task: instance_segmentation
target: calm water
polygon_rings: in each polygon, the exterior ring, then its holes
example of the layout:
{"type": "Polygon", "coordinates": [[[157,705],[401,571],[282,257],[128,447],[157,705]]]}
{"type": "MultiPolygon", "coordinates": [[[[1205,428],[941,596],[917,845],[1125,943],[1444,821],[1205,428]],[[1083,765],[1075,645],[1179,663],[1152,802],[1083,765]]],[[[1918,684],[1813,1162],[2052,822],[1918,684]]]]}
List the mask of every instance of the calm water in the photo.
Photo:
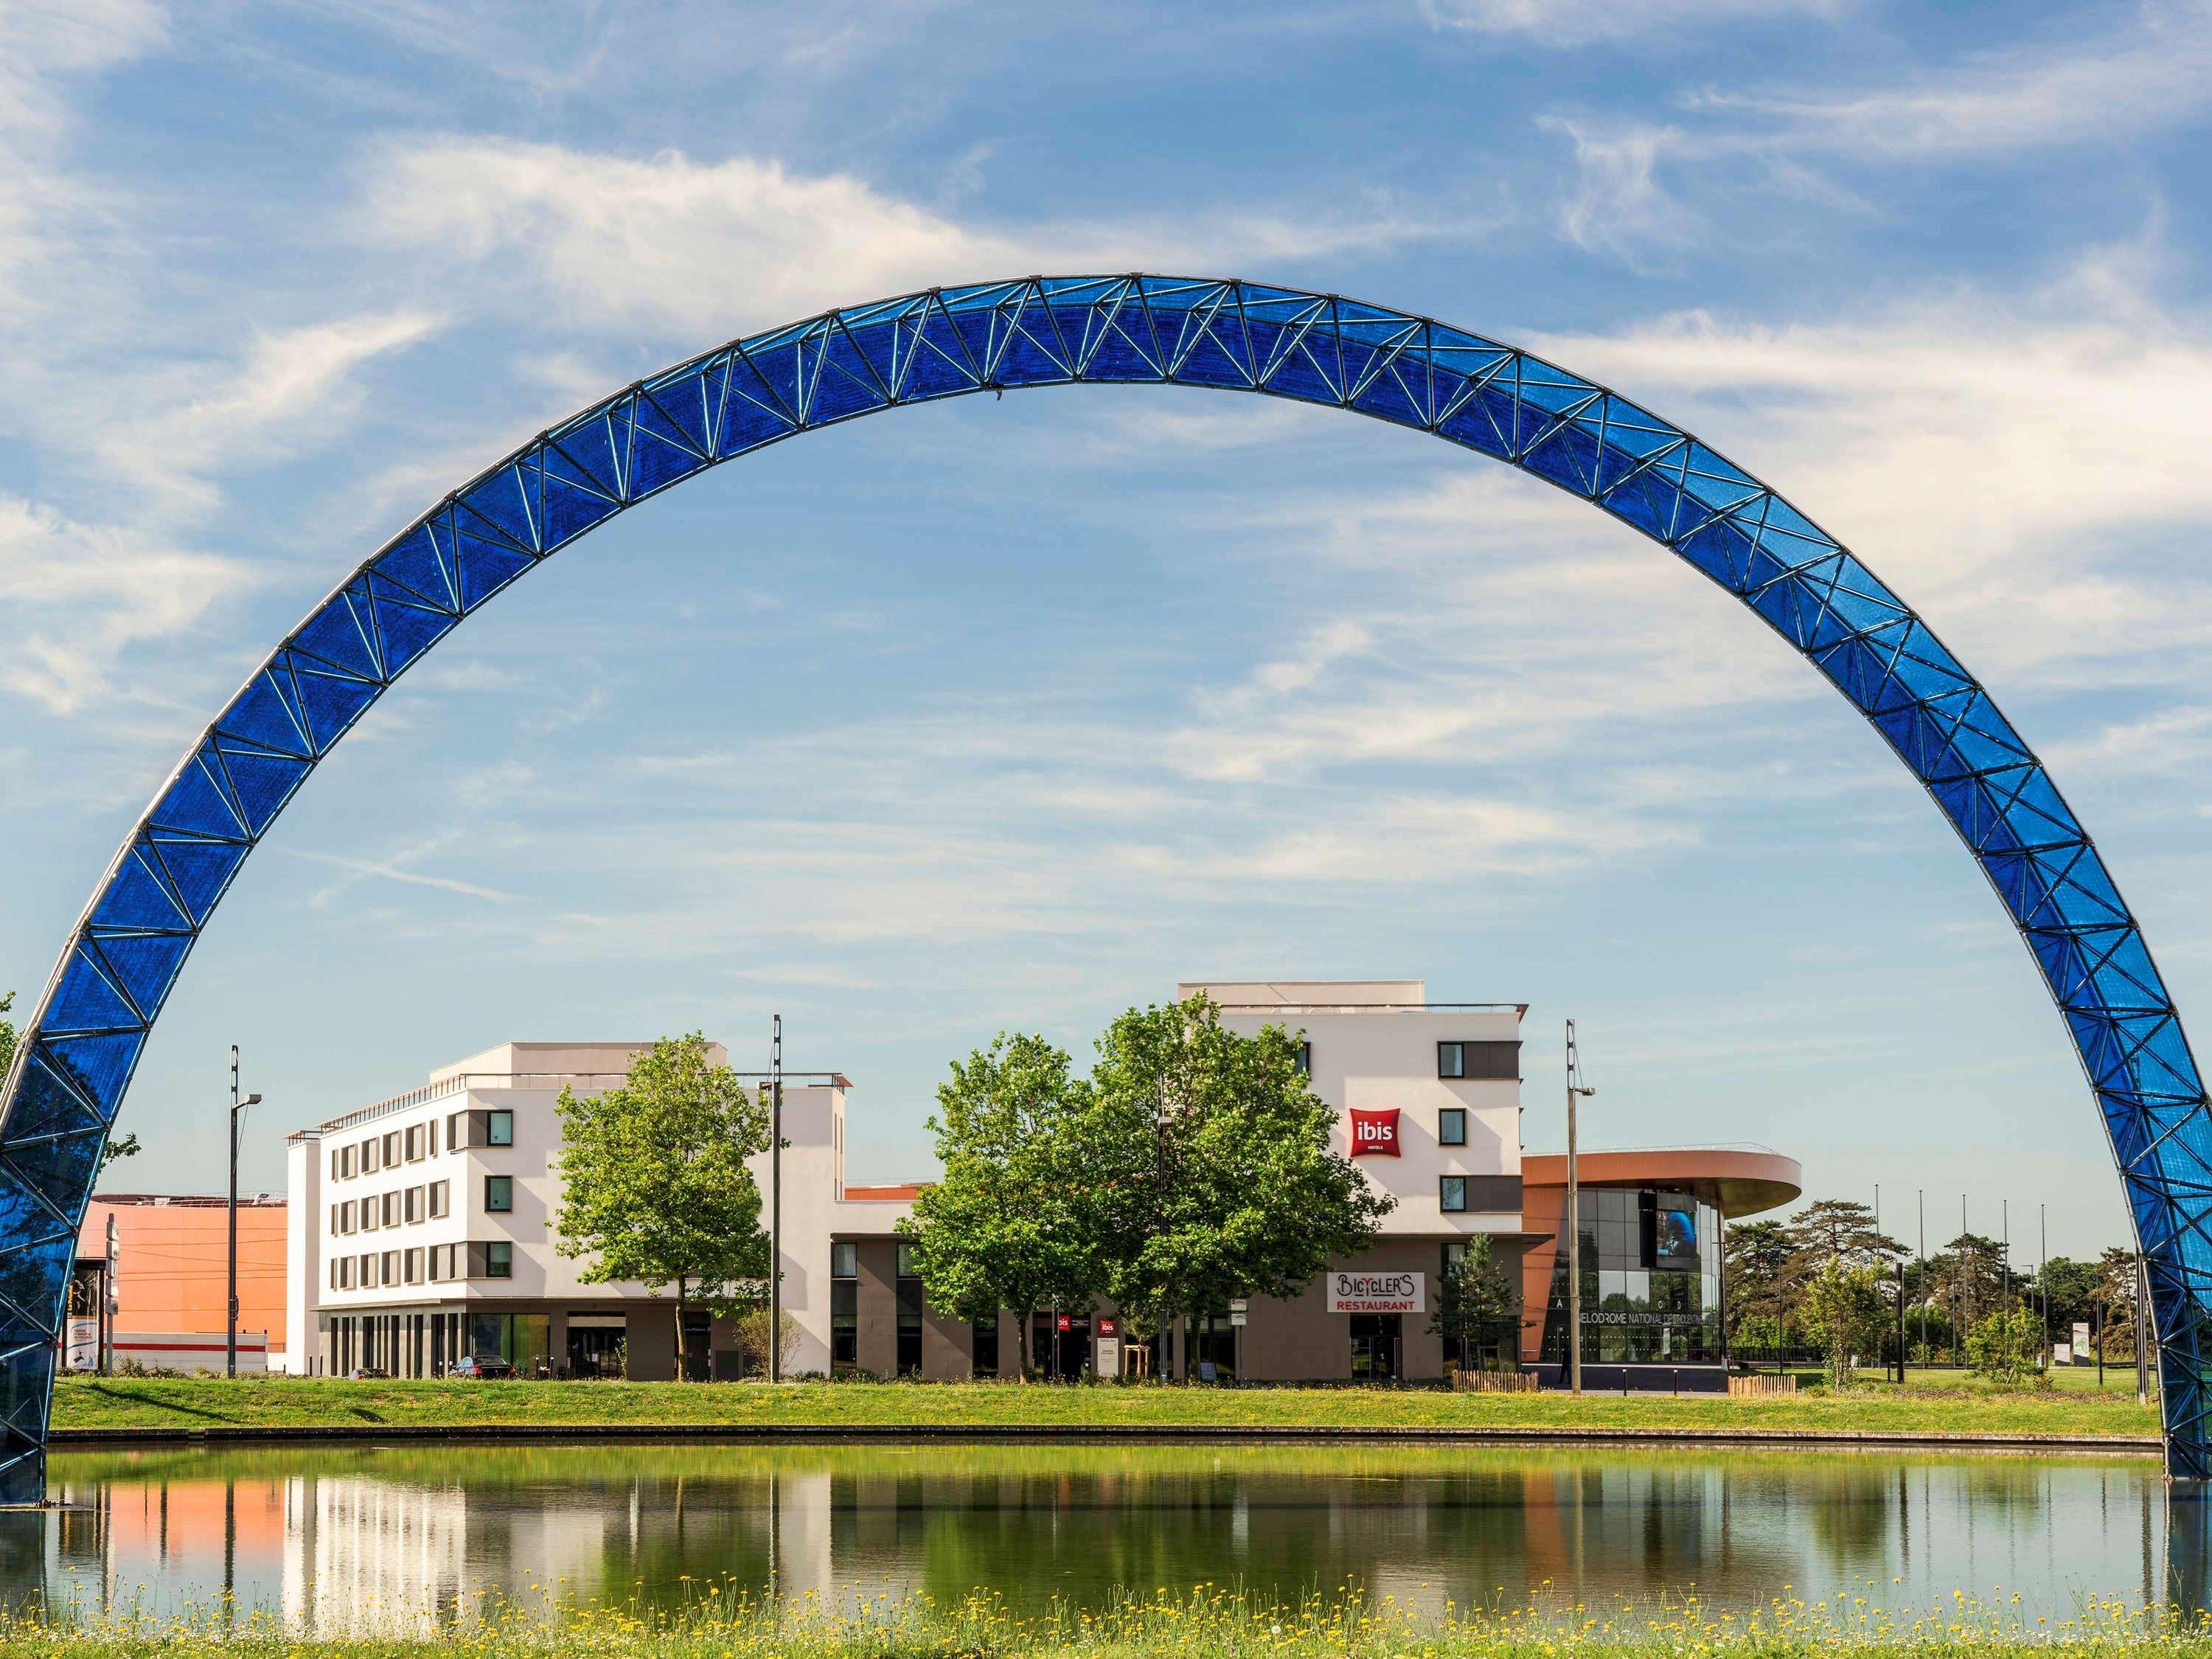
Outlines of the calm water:
{"type": "Polygon", "coordinates": [[[1885,1599],[1923,1604],[1954,1591],[2021,1593],[2032,1612],[2068,1617],[2085,1595],[2203,1601],[2201,1551],[2169,1563],[2161,1472],[2153,1458],[1948,1456],[1808,1451],[1595,1450],[1455,1446],[695,1446],[600,1445],[72,1453],[55,1459],[54,1487],[77,1513],[0,1516],[0,1577],[11,1600],[33,1593],[93,1607],[172,1607],[233,1588],[240,1605],[280,1610],[310,1630],[404,1620],[489,1589],[530,1599],[549,1581],[580,1595],[682,1597],[684,1578],[736,1577],[837,1599],[922,1590],[951,1600],[985,1585],[1028,1606],[1216,1582],[1287,1597],[1351,1580],[1427,1608],[1535,1594],[1606,1605],[1696,1589],[1723,1606],[1876,1581],[1885,1599]]]}

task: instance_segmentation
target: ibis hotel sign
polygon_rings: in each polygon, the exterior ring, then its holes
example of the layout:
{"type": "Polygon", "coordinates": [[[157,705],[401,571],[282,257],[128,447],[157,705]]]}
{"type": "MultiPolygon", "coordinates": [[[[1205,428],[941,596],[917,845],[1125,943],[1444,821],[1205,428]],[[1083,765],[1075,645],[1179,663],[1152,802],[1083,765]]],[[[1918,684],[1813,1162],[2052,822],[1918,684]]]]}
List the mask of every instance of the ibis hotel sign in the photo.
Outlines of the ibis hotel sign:
{"type": "Polygon", "coordinates": [[[1425,1312],[1425,1274],[1416,1272],[1371,1272],[1342,1271],[1328,1273],[1325,1283],[1328,1312],[1348,1314],[1401,1314],[1425,1312]]]}
{"type": "Polygon", "coordinates": [[[1399,1109],[1350,1109],[1350,1156],[1400,1156],[1399,1109]]]}

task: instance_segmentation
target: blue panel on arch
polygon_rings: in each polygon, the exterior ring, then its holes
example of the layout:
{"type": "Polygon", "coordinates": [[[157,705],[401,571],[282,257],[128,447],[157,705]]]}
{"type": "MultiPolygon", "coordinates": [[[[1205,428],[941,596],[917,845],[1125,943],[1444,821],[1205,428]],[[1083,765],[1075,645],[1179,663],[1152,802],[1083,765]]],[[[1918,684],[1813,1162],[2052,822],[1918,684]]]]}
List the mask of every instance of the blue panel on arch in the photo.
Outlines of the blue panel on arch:
{"type": "MultiPolygon", "coordinates": [[[[641,497],[665,488],[711,464],[675,443],[648,433],[640,432],[632,459],[631,483],[634,497],[641,497]]],[[[564,542],[576,532],[570,530],[558,538],[564,542]]],[[[552,514],[548,511],[549,532],[552,514]]]]}
{"type": "Polygon", "coordinates": [[[151,842],[174,886],[198,923],[204,923],[247,850],[246,843],[183,840],[159,835],[151,842]]]}
{"type": "Polygon", "coordinates": [[[441,612],[427,611],[390,597],[380,589],[374,591],[373,611],[388,677],[395,678],[436,642],[453,625],[454,618],[441,612]]]}
{"type": "Polygon", "coordinates": [[[17,1178],[62,1213],[76,1218],[82,1214],[84,1194],[89,1192],[105,1137],[105,1127],[95,1127],[87,1132],[9,1146],[0,1152],[0,1162],[17,1178]]]}
{"type": "Polygon", "coordinates": [[[35,1052],[73,1087],[83,1091],[103,1114],[111,1117],[145,1043],[145,1033],[133,1030],[76,1036],[42,1036],[35,1052]]]}
{"type": "Polygon", "coordinates": [[[244,816],[205,769],[212,754],[212,744],[186,763],[148,815],[149,823],[160,828],[205,836],[236,836],[248,833],[244,816]]]}
{"type": "Polygon", "coordinates": [[[398,597],[437,610],[453,611],[459,603],[447,557],[439,540],[427,526],[415,527],[373,562],[372,568],[380,579],[406,590],[398,597]]]}
{"type": "Polygon", "coordinates": [[[540,544],[540,532],[530,502],[526,499],[517,468],[510,464],[460,495],[453,510],[457,530],[511,544],[516,551],[533,553],[540,544]]]}
{"type": "Polygon", "coordinates": [[[372,680],[380,680],[382,673],[347,593],[343,592],[333,598],[301,629],[294,640],[296,647],[332,665],[372,680]]]}
{"type": "Polygon", "coordinates": [[[456,560],[465,608],[474,609],[536,562],[532,556],[465,534],[459,540],[456,560]]]}
{"type": "MultiPolygon", "coordinates": [[[[0,1158],[0,1237],[25,1237],[34,1224],[40,1230],[33,1243],[0,1252],[0,1296],[34,1318],[49,1308],[58,1308],[74,1252],[74,1229],[54,1231],[55,1220],[44,1206],[32,1200],[28,1184],[0,1158]]],[[[57,1328],[61,1322],[57,1316],[52,1322],[57,1328]]]]}
{"type": "Polygon", "coordinates": [[[34,1064],[27,1070],[24,1084],[8,1117],[7,1133],[14,1140],[56,1134],[104,1130],[106,1120],[79,1091],[65,1086],[42,1066],[34,1064]]]}
{"type": "Polygon", "coordinates": [[[146,855],[136,846],[125,855],[90,917],[93,926],[109,927],[172,928],[191,926],[191,919],[145,861],[146,855]]]}
{"type": "Polygon", "coordinates": [[[90,943],[134,1003],[150,1018],[158,1009],[193,942],[190,935],[171,933],[120,935],[95,938],[90,943]]]}
{"type": "Polygon", "coordinates": [[[308,720],[318,750],[326,750],[381,694],[381,685],[356,679],[312,672],[303,665],[295,665],[295,679],[301,710],[308,720]]]}
{"type": "Polygon", "coordinates": [[[138,1013],[79,947],[70,957],[45,1018],[43,1029],[54,1031],[92,1030],[139,1027],[143,1023],[138,1013]]]}
{"type": "Polygon", "coordinates": [[[221,759],[246,816],[252,833],[257,836],[265,830],[311,769],[307,763],[283,757],[229,750],[221,759]]]}
{"type": "Polygon", "coordinates": [[[313,747],[301,721],[270,670],[264,669],[247,685],[216,722],[217,732],[263,749],[305,759],[313,757],[313,747]]]}

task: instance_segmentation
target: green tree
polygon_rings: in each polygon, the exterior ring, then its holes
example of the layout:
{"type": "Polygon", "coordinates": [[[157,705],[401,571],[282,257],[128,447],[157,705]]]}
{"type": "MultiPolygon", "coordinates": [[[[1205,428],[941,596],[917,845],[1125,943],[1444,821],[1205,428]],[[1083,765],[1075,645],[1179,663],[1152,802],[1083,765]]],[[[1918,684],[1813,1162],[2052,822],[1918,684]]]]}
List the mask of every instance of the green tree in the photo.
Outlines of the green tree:
{"type": "Polygon", "coordinates": [[[1877,1351],[1891,1316],[1891,1304],[1883,1292],[1881,1270],[1871,1264],[1851,1267],[1840,1256],[1832,1258],[1804,1285],[1803,1301],[1809,1332],[1826,1349],[1831,1385],[1840,1389],[1850,1382],[1853,1355],[1877,1351]]]}
{"type": "Polygon", "coordinates": [[[556,1248],[564,1257],[588,1259],[579,1277],[585,1283],[642,1281],[652,1295],[673,1285],[679,1376],[686,1373],[683,1312],[694,1301],[720,1313],[734,1313],[760,1299],[770,1267],[768,1239],[759,1225],[762,1196],[744,1160],[769,1148],[768,1113],[727,1066],[712,1064],[704,1036],[696,1032],[680,1039],[661,1039],[634,1058],[623,1086],[580,1097],[565,1085],[556,1101],[563,1139],[557,1167],[566,1186],[556,1227],[556,1248]]]}
{"type": "Polygon", "coordinates": [[[2100,1271],[2098,1263],[2061,1257],[2045,1261],[2034,1279],[2024,1286],[2024,1294],[2035,1300],[2039,1314],[2047,1304],[2048,1316],[2045,1340],[2069,1340],[2073,1323],[2094,1323],[2100,1271]]]}
{"type": "Polygon", "coordinates": [[[1099,1197],[1107,1290],[1120,1306],[1158,1326],[1175,1316],[1210,1314],[1240,1295],[1285,1297],[1298,1293],[1333,1261],[1369,1249],[1394,1200],[1372,1187],[1349,1158],[1331,1147],[1336,1112],[1310,1091],[1296,1037],[1272,1024],[1249,1039],[1221,1027],[1218,1008],[1202,993],[1182,1003],[1126,1012],[1101,1038],[1081,1127],[1082,1157],[1099,1197]]]}
{"type": "Polygon", "coordinates": [[[2003,1382],[2022,1382],[2035,1373],[2039,1347],[2035,1317],[2024,1305],[2017,1303],[1994,1310],[1978,1324],[1966,1340],[1969,1363],[1975,1373],[2003,1382]]]}
{"type": "Polygon", "coordinates": [[[1962,1328],[1970,1329],[2005,1298],[2008,1247],[1999,1241],[1967,1232],[1953,1240],[1929,1261],[1931,1295],[1962,1328]]]}
{"type": "Polygon", "coordinates": [[[1772,1219],[1740,1224],[1726,1231],[1725,1262],[1728,1285],[1727,1304],[1733,1340],[1739,1332],[1747,1343],[1759,1340],[1746,1322],[1762,1321],[1774,1331],[1773,1346],[1784,1346],[1784,1333],[1796,1301],[1802,1276],[1800,1249],[1783,1223],[1772,1219]]]}
{"type": "Polygon", "coordinates": [[[1489,1237],[1479,1234],[1468,1237],[1466,1249],[1440,1280],[1437,1305],[1429,1326],[1430,1333],[1458,1343],[1463,1365],[1474,1369],[1467,1357],[1479,1353],[1485,1337],[1494,1337],[1502,1328],[1516,1329],[1520,1319],[1522,1296],[1495,1258],[1489,1237]]]}
{"type": "Polygon", "coordinates": [[[1786,1233],[1802,1257],[1806,1273],[1817,1273],[1830,1262],[1841,1261],[1849,1266],[1880,1266],[1899,1259],[1908,1253],[1904,1245],[1880,1231],[1869,1207],[1852,1200],[1823,1200],[1814,1203],[1786,1224],[1786,1233]]]}
{"type": "Polygon", "coordinates": [[[922,1190],[898,1231],[907,1240],[929,1305],[974,1322],[995,1321],[1003,1307],[1020,1316],[1022,1377],[1030,1375],[1033,1317],[1041,1308],[1087,1309],[1103,1285],[1096,1172],[1085,1168],[1076,1125],[1088,1104],[1089,1085],[1072,1077],[1069,1054],[1040,1036],[1000,1034],[988,1052],[974,1052],[938,1090],[939,1112],[929,1120],[944,1174],[922,1190]]]}

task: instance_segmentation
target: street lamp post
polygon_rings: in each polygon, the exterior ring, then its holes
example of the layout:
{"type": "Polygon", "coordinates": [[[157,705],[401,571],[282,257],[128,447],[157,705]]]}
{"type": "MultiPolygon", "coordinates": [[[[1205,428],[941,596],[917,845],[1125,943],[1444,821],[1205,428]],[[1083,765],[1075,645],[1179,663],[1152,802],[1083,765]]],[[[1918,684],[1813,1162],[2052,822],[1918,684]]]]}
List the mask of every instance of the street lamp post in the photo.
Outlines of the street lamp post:
{"type": "Polygon", "coordinates": [[[770,1183],[771,1187],[769,1287],[769,1376],[771,1383],[781,1382],[781,1163],[783,1096],[781,1024],[780,1013],[772,1015],[770,1133],[770,1183]]]}
{"type": "Polygon", "coordinates": [[[258,1092],[240,1098],[239,1083],[240,1050],[234,1043],[229,1049],[230,1103],[228,1115],[228,1269],[226,1377],[234,1379],[236,1373],[237,1334],[240,1310],[237,1280],[238,1244],[237,1240],[238,1170],[240,1114],[263,1099],[258,1092]]]}
{"type": "Polygon", "coordinates": [[[1568,1368],[1571,1394],[1581,1395],[1583,1364],[1580,1316],[1577,1099],[1594,1096],[1595,1090],[1583,1084],[1574,1020],[1569,1018],[1565,1026],[1567,1157],[1565,1229],[1568,1237],[1568,1368]]]}

